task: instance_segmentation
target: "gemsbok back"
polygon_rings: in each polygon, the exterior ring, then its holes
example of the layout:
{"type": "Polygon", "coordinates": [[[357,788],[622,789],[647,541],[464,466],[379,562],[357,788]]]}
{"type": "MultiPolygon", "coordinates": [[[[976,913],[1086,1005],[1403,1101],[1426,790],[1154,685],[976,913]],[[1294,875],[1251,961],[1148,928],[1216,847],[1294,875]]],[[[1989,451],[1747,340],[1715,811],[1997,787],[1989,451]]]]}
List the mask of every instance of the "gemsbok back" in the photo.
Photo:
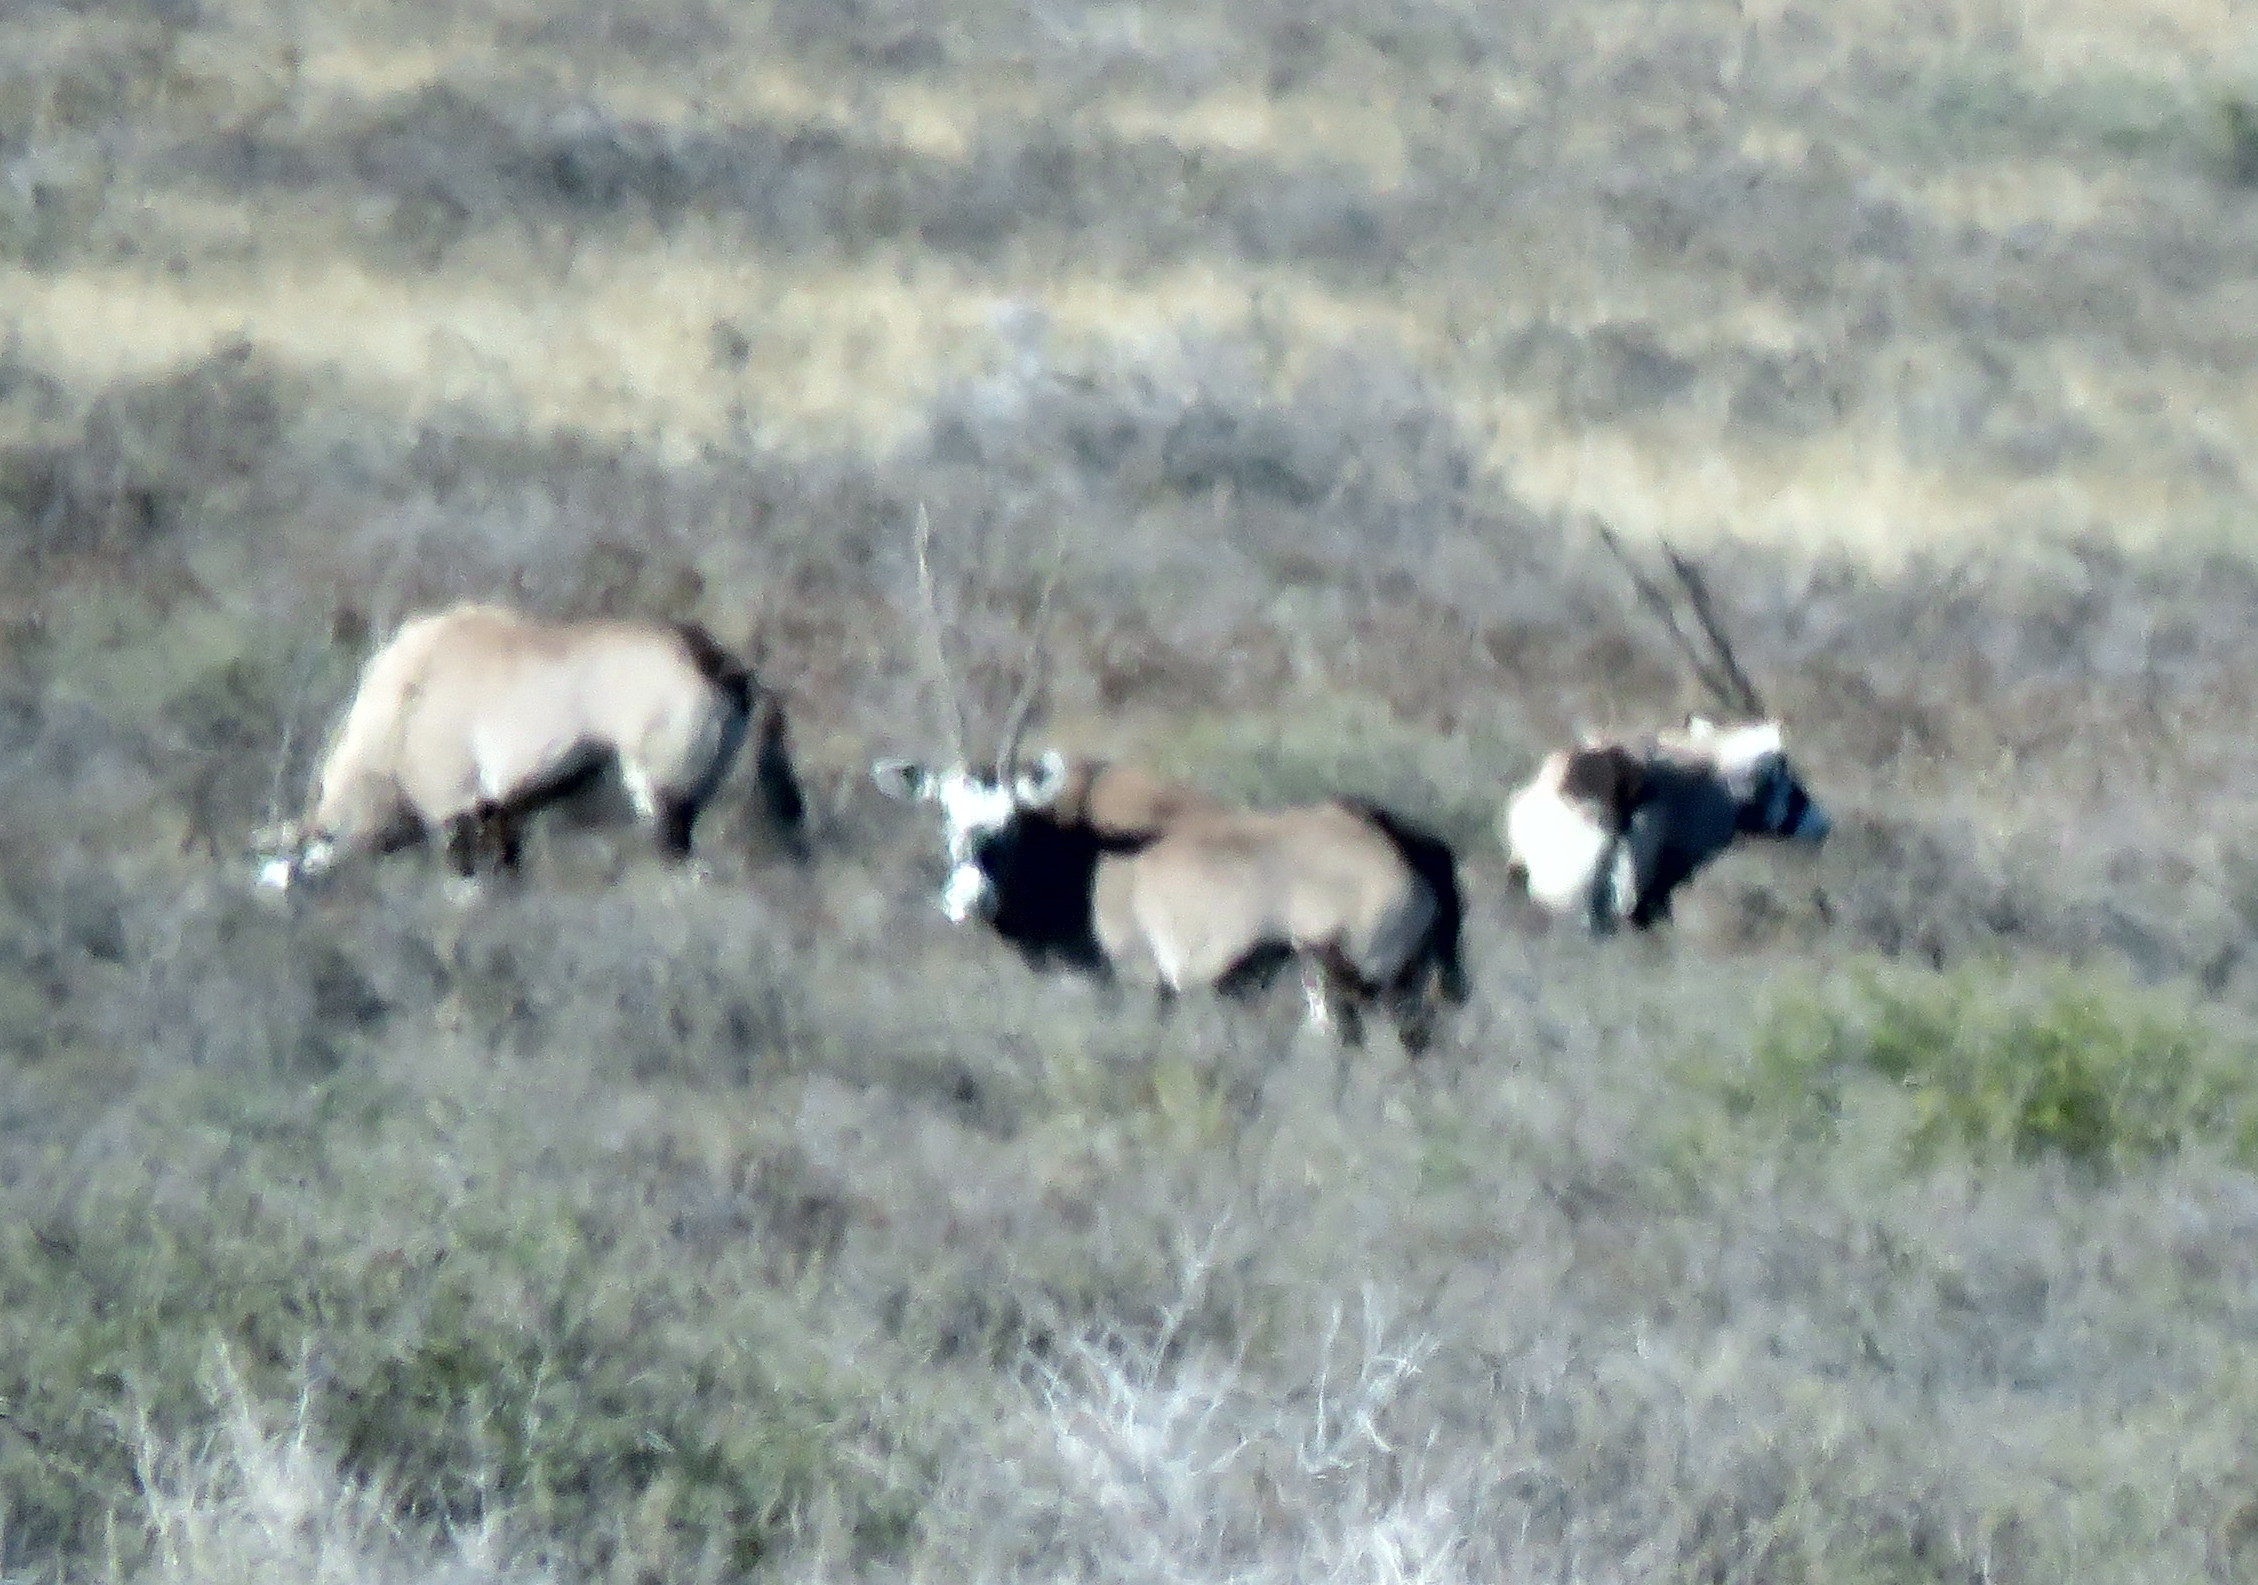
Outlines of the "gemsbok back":
{"type": "Polygon", "coordinates": [[[950,698],[952,761],[940,769],[891,757],[873,763],[874,781],[889,798],[938,806],[948,869],[939,904],[952,924],[979,919],[1037,961],[1063,961],[1173,994],[1199,986],[1228,990],[1285,955],[1297,959],[1312,1022],[1360,1045],[1365,1004],[1384,1003],[1409,1052],[1432,1041],[1436,1001],[1464,1002],[1468,987],[1460,956],[1463,910],[1454,855],[1445,844],[1374,806],[1345,799],[1272,811],[1237,809],[1199,791],[1125,766],[1070,760],[1053,750],[1024,765],[1019,753],[1041,668],[1042,636],[1038,633],[991,768],[973,769],[942,646],[927,554],[928,524],[921,508],[916,529],[918,572],[939,683],[950,698]]]}
{"type": "Polygon", "coordinates": [[[670,861],[689,857],[694,825],[749,734],[755,738],[756,773],[769,816],[796,835],[804,807],[788,749],[782,702],[696,624],[619,619],[549,620],[490,604],[467,603],[410,619],[363,666],[356,692],[316,777],[309,809],[298,822],[260,834],[260,884],[280,889],[326,872],[350,852],[384,852],[436,833],[456,874],[472,878],[484,859],[507,871],[520,863],[524,819],[610,761],[632,805],[670,861]]]}
{"type": "Polygon", "coordinates": [[[1525,884],[1529,897],[1554,915],[1583,914],[1593,935],[1610,934],[1624,919],[1642,931],[1670,917],[1673,892],[1743,835],[1818,844],[1828,836],[1832,821],[1812,798],[1786,753],[1783,731],[1734,657],[1699,572],[1673,548],[1664,550],[1714,654],[1707,660],[1693,646],[1664,594],[1641,573],[1612,533],[1600,530],[1629,573],[1641,597],[1659,616],[1703,683],[1743,719],[1729,726],[1693,716],[1684,730],[1631,739],[1589,740],[1547,756],[1531,781],[1513,794],[1503,812],[1502,833],[1513,874],[1525,884]]]}

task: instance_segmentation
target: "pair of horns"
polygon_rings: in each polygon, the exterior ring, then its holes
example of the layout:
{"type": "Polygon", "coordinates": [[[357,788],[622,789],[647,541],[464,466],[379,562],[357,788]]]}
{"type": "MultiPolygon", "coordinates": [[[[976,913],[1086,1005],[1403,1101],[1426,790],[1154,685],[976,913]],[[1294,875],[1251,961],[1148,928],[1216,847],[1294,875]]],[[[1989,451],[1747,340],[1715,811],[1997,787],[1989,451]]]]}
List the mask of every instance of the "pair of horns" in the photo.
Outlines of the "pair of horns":
{"type": "MultiPolygon", "coordinates": [[[[1678,605],[1638,564],[1609,525],[1595,519],[1593,526],[1626,573],[1642,602],[1655,613],[1698,679],[1725,709],[1761,719],[1770,713],[1761,694],[1740,663],[1725,633],[1712,596],[1700,569],[1665,539],[1661,550],[1708,645],[1706,654],[1691,638],[1679,618],[1678,605]]],[[[951,752],[957,764],[970,766],[968,734],[961,693],[949,663],[930,560],[931,519],[922,500],[914,520],[913,541],[919,592],[935,679],[944,694],[951,752]]],[[[1000,780],[1009,776],[1016,763],[1048,663],[1047,620],[1062,557],[1054,553],[1040,592],[1019,687],[1005,720],[993,773],[1000,780]]]]}
{"type": "Polygon", "coordinates": [[[1623,567],[1643,603],[1656,614],[1697,677],[1725,709],[1760,719],[1770,715],[1761,695],[1739,663],[1724,632],[1705,581],[1694,564],[1666,540],[1661,542],[1663,553],[1707,641],[1710,651],[1704,656],[1680,623],[1676,603],[1644,573],[1607,523],[1593,519],[1593,524],[1606,546],[1623,567]]]}
{"type": "MultiPolygon", "coordinates": [[[[920,501],[912,534],[919,593],[928,641],[928,657],[945,700],[950,752],[958,765],[969,766],[968,732],[962,697],[949,661],[930,560],[931,525],[926,506],[920,501]]],[[[1017,760],[1048,665],[1047,620],[1062,558],[1054,553],[1040,591],[1020,684],[1005,719],[993,771],[999,782],[1010,775],[1017,760]]]]}

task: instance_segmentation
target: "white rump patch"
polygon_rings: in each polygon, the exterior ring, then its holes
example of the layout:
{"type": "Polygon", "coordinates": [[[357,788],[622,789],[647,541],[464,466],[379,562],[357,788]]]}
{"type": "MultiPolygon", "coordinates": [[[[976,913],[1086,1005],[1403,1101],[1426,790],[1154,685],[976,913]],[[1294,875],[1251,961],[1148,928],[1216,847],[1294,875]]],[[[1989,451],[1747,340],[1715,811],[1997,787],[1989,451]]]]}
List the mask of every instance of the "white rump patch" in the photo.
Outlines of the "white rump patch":
{"type": "Polygon", "coordinates": [[[1525,869],[1528,892],[1535,901],[1558,913],[1586,906],[1610,843],[1609,833],[1589,813],[1548,786],[1538,784],[1517,794],[1508,809],[1507,838],[1511,854],[1525,869]]]}

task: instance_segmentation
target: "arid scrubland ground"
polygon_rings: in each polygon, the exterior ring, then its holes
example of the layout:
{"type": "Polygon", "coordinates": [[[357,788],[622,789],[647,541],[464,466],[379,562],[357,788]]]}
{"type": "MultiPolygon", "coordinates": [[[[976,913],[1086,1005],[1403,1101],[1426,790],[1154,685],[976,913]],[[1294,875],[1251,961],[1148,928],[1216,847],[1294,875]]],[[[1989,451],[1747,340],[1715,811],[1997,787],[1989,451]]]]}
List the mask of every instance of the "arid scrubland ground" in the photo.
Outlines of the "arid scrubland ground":
{"type": "Polygon", "coordinates": [[[18,1581],[521,1580],[2120,1582],[2258,1579],[2258,18],[2235,0],[1041,2],[1037,0],[13,0],[0,17],[0,1576],[18,1581]],[[1339,788],[1383,797],[1461,844],[1475,1001],[1417,1064],[1385,1038],[1345,1059],[1299,1030],[1295,1001],[1153,1011],[941,924],[928,829],[867,790],[871,755],[939,748],[906,551],[916,504],[932,511],[959,660],[990,723],[1012,693],[1041,569],[1060,559],[1047,734],[1267,801],[1339,788]],[[816,828],[805,865],[765,839],[739,782],[700,836],[719,882],[689,891],[588,809],[541,827],[525,884],[460,907],[412,853],[280,907],[249,890],[245,834],[294,802],[372,636],[434,600],[700,615],[787,689],[816,828]],[[1695,549],[1839,832],[1817,860],[1739,853],[1694,885],[1668,938],[1603,946],[1529,931],[1505,907],[1492,819],[1505,786],[1577,725],[1646,727],[1704,702],[1589,530],[1695,549]]]}

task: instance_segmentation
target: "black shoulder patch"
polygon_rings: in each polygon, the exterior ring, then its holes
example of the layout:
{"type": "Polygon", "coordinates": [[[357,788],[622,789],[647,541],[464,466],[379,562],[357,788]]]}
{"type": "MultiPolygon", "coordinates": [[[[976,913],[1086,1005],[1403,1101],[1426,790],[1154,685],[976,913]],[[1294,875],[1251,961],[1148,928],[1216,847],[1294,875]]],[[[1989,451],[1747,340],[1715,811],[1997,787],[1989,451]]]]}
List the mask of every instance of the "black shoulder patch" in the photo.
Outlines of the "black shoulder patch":
{"type": "Polygon", "coordinates": [[[1590,802],[1605,810],[1618,831],[1624,826],[1643,797],[1646,780],[1646,767],[1643,759],[1619,743],[1577,749],[1569,753],[1561,777],[1562,796],[1590,802]]]}

